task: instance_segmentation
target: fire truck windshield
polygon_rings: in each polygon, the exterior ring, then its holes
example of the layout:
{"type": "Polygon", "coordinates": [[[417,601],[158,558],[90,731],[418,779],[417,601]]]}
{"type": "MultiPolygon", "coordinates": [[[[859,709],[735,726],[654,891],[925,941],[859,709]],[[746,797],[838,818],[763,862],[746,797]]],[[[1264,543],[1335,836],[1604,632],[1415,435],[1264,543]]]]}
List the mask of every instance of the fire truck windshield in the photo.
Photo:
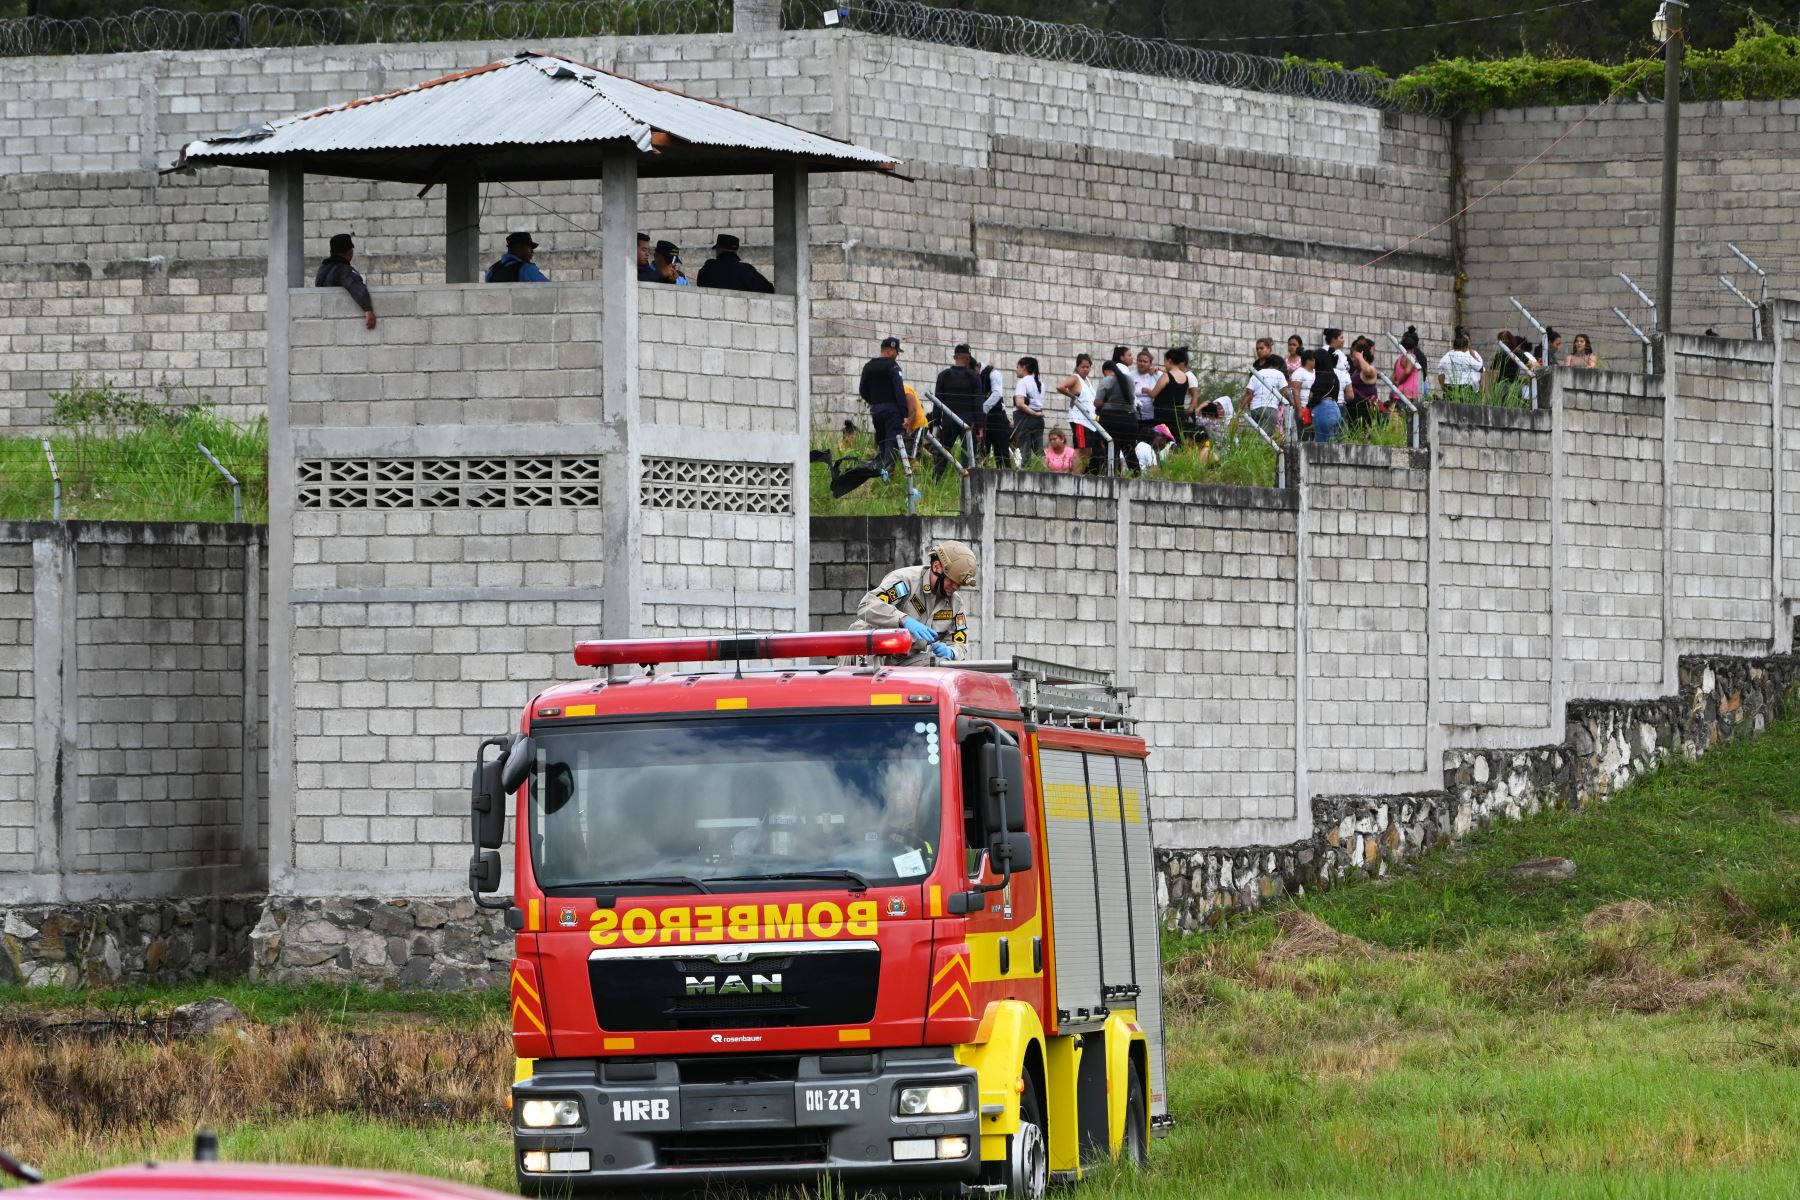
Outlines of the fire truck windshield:
{"type": "Polygon", "coordinates": [[[942,841],[940,741],[936,714],[854,713],[828,715],[659,719],[533,730],[539,760],[531,780],[530,849],[539,885],[549,894],[576,894],[600,881],[639,880],[619,890],[666,892],[662,879],[731,880],[731,887],[755,886],[760,878],[782,888],[841,887],[861,879],[878,886],[920,881],[930,872],[942,841]]]}

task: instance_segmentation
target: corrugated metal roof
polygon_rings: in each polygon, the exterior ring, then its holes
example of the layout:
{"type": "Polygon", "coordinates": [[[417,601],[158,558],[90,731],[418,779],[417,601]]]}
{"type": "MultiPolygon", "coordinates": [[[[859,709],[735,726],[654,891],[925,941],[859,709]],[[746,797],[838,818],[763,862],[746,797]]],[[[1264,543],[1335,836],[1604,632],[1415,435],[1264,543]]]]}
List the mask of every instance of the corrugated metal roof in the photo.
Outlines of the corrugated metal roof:
{"type": "Polygon", "coordinates": [[[694,145],[841,162],[845,166],[892,167],[888,156],[720,104],[649,85],[559,57],[529,53],[389,93],[286,118],[187,144],[177,166],[248,164],[276,157],[354,153],[565,145],[627,140],[648,153],[658,132],[694,145]]]}

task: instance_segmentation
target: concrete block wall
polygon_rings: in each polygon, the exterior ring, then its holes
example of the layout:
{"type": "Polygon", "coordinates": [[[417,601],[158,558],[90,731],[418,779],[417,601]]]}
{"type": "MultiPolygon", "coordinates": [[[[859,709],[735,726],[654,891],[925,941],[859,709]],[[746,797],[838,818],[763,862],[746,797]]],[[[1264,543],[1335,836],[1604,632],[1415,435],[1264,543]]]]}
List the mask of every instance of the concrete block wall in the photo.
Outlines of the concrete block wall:
{"type": "Polygon", "coordinates": [[[34,673],[34,574],[32,545],[27,541],[0,541],[0,877],[32,871],[37,848],[35,820],[36,796],[34,673]]]}
{"type": "Polygon", "coordinates": [[[1541,735],[1552,728],[1552,414],[1446,404],[1430,409],[1428,438],[1434,457],[1437,492],[1432,527],[1436,537],[1434,614],[1437,625],[1438,719],[1456,735],[1498,727],[1523,729],[1541,735]]]}
{"type": "Polygon", "coordinates": [[[642,421],[676,430],[732,434],[752,431],[792,435],[799,433],[796,333],[793,297],[644,284],[640,288],[639,408],[642,421]]]}
{"type": "Polygon", "coordinates": [[[1772,534],[1774,416],[1772,390],[1773,343],[1674,336],[1671,340],[1674,415],[1673,456],[1669,501],[1673,583],[1670,612],[1674,631],[1685,653],[1733,653],[1771,645],[1776,635],[1772,534]]]}
{"type": "Polygon", "coordinates": [[[1562,649],[1571,696],[1599,699],[1635,699],[1661,695],[1664,683],[1664,429],[1661,379],[1621,372],[1563,371],[1558,377],[1559,417],[1563,440],[1563,466],[1557,503],[1562,506],[1563,549],[1558,571],[1562,649]]]}
{"type": "MultiPolygon", "coordinates": [[[[1643,327],[1648,313],[1614,273],[1623,270],[1647,291],[1654,292],[1664,121],[1661,103],[1605,105],[1591,115],[1585,106],[1498,110],[1466,119],[1458,126],[1459,192],[1468,199],[1483,195],[1577,122],[1586,120],[1578,133],[1550,149],[1544,159],[1471,210],[1458,224],[1465,284],[1463,320],[1492,353],[1494,331],[1521,328],[1521,319],[1507,298],[1515,295],[1541,320],[1565,334],[1565,348],[1576,332],[1589,333],[1607,366],[1632,370],[1641,360],[1641,346],[1609,310],[1619,304],[1643,327]]],[[[1772,294],[1792,294],[1800,274],[1800,231],[1791,218],[1790,198],[1800,186],[1800,162],[1791,149],[1800,139],[1800,101],[1683,103],[1676,236],[1675,331],[1697,333],[1709,327],[1731,337],[1751,336],[1751,311],[1716,282],[1723,273],[1754,299],[1756,278],[1725,247],[1734,243],[1769,272],[1772,294]]]]}
{"type": "MultiPolygon", "coordinates": [[[[1120,639],[1120,556],[1130,551],[1119,538],[1118,486],[1104,479],[1043,474],[1031,477],[1026,486],[991,487],[984,498],[983,554],[991,565],[991,629],[978,628],[972,633],[984,656],[1005,658],[1015,654],[1046,658],[1077,667],[1117,671],[1120,639]]],[[[989,585],[983,585],[983,607],[988,608],[989,585]]]]}
{"type": "Polygon", "coordinates": [[[1428,453],[1380,447],[1310,445],[1301,459],[1301,599],[1306,621],[1305,734],[1309,785],[1319,794],[1401,792],[1415,786],[1435,770],[1429,755],[1429,524],[1437,516],[1429,510],[1428,453]]]}
{"type": "Polygon", "coordinates": [[[595,383],[600,317],[599,289],[589,282],[548,284],[429,286],[383,289],[375,302],[380,322],[375,330],[366,329],[359,309],[343,289],[294,289],[291,294],[290,358],[292,422],[306,426],[464,426],[592,420],[599,414],[595,383]]]}
{"type": "MultiPolygon", "coordinates": [[[[598,628],[598,602],[509,600],[493,599],[354,602],[332,594],[293,605],[293,801],[280,835],[290,839],[280,890],[301,894],[450,894],[468,865],[468,772],[479,740],[515,729],[523,706],[544,685],[578,676],[571,654],[573,642],[598,628]]],[[[577,517],[565,513],[566,529],[573,534],[577,517]]]]}
{"type": "Polygon", "coordinates": [[[29,432],[49,425],[54,405],[52,394],[83,378],[90,384],[108,383],[180,405],[199,400],[212,402],[224,418],[245,423],[264,412],[265,306],[260,264],[135,259],[70,263],[0,264],[0,432],[29,432]]]}
{"type": "Polygon", "coordinates": [[[0,903],[69,902],[221,895],[265,886],[267,857],[268,737],[266,532],[259,527],[77,522],[0,523],[0,757],[0,903]]]}
{"type": "Polygon", "coordinates": [[[198,883],[210,868],[233,868],[262,858],[262,844],[245,845],[245,834],[261,837],[261,805],[246,823],[241,806],[245,754],[259,755],[261,741],[246,746],[242,719],[246,652],[260,658],[263,642],[246,638],[245,555],[236,545],[78,544],[76,558],[79,731],[73,868],[78,872],[121,875],[189,871],[198,883]]]}
{"type": "Polygon", "coordinates": [[[1153,836],[1160,845],[1190,845],[1226,828],[1257,841],[1278,840],[1295,821],[1296,677],[1299,663],[1295,494],[1265,489],[1202,488],[1146,482],[1131,486],[1128,604],[1124,626],[1134,710],[1146,722],[1143,732],[1153,746],[1151,794],[1162,798],[1154,813],[1153,836]]]}

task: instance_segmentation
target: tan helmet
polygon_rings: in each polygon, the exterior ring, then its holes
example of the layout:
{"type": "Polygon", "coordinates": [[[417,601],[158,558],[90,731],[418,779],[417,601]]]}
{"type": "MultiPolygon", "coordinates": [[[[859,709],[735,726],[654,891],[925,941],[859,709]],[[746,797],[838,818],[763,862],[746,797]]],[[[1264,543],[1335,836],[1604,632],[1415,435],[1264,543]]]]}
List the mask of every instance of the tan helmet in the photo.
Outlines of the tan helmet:
{"type": "Polygon", "coordinates": [[[974,586],[978,573],[978,562],[975,553],[966,543],[955,540],[946,540],[933,547],[929,555],[938,561],[944,575],[962,587],[974,586]]]}

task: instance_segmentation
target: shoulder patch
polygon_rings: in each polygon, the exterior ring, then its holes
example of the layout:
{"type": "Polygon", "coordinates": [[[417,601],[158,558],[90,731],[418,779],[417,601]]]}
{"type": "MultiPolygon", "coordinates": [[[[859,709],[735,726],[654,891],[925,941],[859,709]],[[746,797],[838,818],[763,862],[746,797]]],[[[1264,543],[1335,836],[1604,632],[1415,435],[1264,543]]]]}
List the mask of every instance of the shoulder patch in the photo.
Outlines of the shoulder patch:
{"type": "Polygon", "coordinates": [[[893,605],[910,594],[910,590],[905,580],[898,580],[890,587],[879,592],[877,598],[884,603],[893,605]]]}

